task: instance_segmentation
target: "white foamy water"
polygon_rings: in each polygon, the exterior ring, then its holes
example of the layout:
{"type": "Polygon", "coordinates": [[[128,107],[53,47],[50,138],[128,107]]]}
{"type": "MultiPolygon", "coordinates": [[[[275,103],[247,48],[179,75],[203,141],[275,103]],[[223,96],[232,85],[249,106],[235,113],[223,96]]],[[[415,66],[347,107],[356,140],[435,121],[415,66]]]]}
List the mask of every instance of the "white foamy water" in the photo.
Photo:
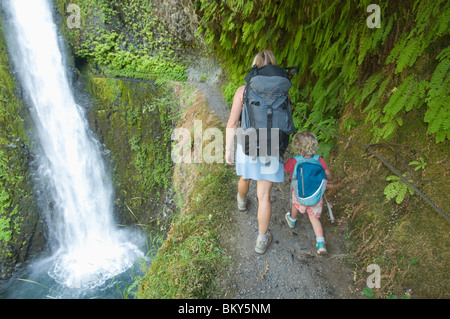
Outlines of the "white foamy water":
{"type": "Polygon", "coordinates": [[[8,27],[8,48],[30,108],[34,120],[42,151],[39,157],[39,171],[41,178],[50,185],[53,206],[47,219],[53,253],[54,264],[49,271],[49,275],[59,283],[71,288],[87,288],[96,287],[130,268],[136,260],[145,256],[134,243],[133,245],[132,235],[118,228],[113,217],[113,188],[102,159],[98,143],[90,133],[83,109],[75,102],[63,61],[63,56],[59,46],[57,28],[53,21],[51,5],[47,0],[1,0],[4,9],[8,27]]]}

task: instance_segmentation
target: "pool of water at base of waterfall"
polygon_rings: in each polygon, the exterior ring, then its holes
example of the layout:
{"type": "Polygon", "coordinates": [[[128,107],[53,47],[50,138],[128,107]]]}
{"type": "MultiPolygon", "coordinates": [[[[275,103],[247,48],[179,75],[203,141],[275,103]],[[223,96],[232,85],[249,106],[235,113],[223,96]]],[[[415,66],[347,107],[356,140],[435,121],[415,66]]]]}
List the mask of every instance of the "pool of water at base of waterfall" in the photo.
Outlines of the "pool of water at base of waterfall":
{"type": "Polygon", "coordinates": [[[83,288],[71,288],[59,283],[48,274],[53,266],[53,258],[43,258],[34,262],[17,273],[10,279],[0,286],[0,299],[127,299],[125,298],[133,299],[134,295],[127,290],[135,281],[139,277],[143,275],[144,269],[148,268],[150,261],[147,259],[142,259],[136,260],[132,266],[121,273],[106,279],[101,279],[99,285],[93,285],[83,288]]]}

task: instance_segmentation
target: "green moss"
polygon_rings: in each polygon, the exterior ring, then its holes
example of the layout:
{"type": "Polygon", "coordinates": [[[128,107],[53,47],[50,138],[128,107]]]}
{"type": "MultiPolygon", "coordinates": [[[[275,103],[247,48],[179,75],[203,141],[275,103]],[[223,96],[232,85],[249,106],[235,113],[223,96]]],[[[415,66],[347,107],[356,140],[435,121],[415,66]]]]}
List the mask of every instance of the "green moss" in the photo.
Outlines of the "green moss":
{"type": "MultiPolygon", "coordinates": [[[[122,77],[149,80],[154,80],[164,78],[179,81],[186,81],[186,65],[181,62],[184,54],[185,43],[179,39],[180,33],[170,31],[168,23],[157,15],[158,8],[151,2],[139,0],[115,1],[101,1],[95,2],[84,0],[79,0],[76,4],[80,7],[82,28],[69,29],[63,22],[62,27],[71,48],[77,57],[85,59],[89,62],[89,66],[95,74],[102,73],[108,77],[122,77]]],[[[63,17],[68,16],[64,10],[70,1],[59,0],[57,1],[60,12],[63,17]]]]}
{"type": "MultiPolygon", "coordinates": [[[[232,210],[234,190],[229,186],[235,178],[233,169],[224,165],[210,164],[193,164],[179,163],[174,166],[174,185],[178,202],[178,211],[166,240],[152,260],[152,263],[144,276],[139,281],[138,298],[154,299],[175,298],[211,298],[221,294],[216,284],[216,279],[221,268],[226,261],[223,257],[219,242],[220,238],[219,231],[225,227],[224,223],[229,217],[232,210]]],[[[210,127],[220,127],[218,120],[209,111],[204,109],[203,103],[189,104],[180,126],[188,129],[193,126],[193,119],[202,120],[204,130],[210,127]]],[[[180,92],[180,99],[185,92],[180,92]]]]}
{"type": "MultiPolygon", "coordinates": [[[[33,236],[39,227],[38,222],[39,218],[34,198],[29,175],[28,162],[29,153],[28,148],[29,141],[26,133],[27,127],[27,115],[22,102],[16,95],[16,82],[10,71],[10,65],[3,33],[3,29],[0,22],[0,245],[1,249],[0,256],[1,274],[7,278],[11,275],[15,263],[25,261],[26,254],[36,252],[30,248],[33,236]]],[[[40,237],[36,235],[35,240],[40,237]]]]}
{"type": "Polygon", "coordinates": [[[142,224],[157,217],[147,213],[154,208],[163,199],[162,194],[169,187],[171,178],[171,160],[170,156],[171,144],[170,139],[176,107],[172,101],[170,88],[166,86],[160,86],[148,81],[121,80],[109,78],[88,78],[87,88],[94,100],[94,107],[92,111],[92,120],[95,130],[112,154],[111,160],[113,177],[118,189],[119,203],[126,210],[131,209],[142,224]]]}

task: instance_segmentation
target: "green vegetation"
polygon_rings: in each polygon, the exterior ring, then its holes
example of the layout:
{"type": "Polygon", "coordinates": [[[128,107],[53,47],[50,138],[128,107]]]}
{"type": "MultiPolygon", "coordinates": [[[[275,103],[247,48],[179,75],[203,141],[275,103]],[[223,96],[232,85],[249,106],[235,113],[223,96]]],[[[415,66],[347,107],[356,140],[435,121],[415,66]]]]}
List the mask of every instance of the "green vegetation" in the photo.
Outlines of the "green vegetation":
{"type": "MultiPolygon", "coordinates": [[[[391,296],[405,296],[427,298],[448,298],[448,286],[447,271],[450,258],[447,247],[450,243],[448,237],[449,223],[419,196],[411,191],[407,185],[376,159],[362,149],[343,143],[337,143],[331,152],[331,169],[336,180],[336,188],[328,198],[334,204],[333,209],[339,224],[346,228],[348,239],[348,249],[351,256],[348,261],[354,268],[358,284],[363,290],[365,283],[367,266],[375,263],[381,267],[381,289],[373,288],[371,292],[375,298],[387,298],[391,296]]],[[[398,129],[393,144],[377,148],[377,152],[410,180],[439,207],[445,211],[450,204],[448,197],[443,195],[450,190],[445,171],[448,158],[448,142],[436,144],[434,138],[426,134],[427,128],[415,110],[403,117],[404,125],[398,129]],[[422,160],[411,166],[411,159],[422,158],[426,159],[426,165],[421,166],[422,160]]],[[[351,129],[352,138],[363,144],[371,142],[370,125],[367,123],[351,129]]],[[[347,132],[348,119],[357,120],[361,118],[360,112],[354,112],[352,105],[348,105],[340,122],[339,132],[343,135],[347,132]]]]}
{"type": "Polygon", "coordinates": [[[164,195],[171,184],[171,172],[172,166],[170,153],[171,149],[170,144],[172,128],[178,116],[170,83],[158,84],[147,81],[140,81],[122,80],[111,78],[87,78],[87,90],[94,100],[92,112],[93,122],[93,127],[112,154],[111,159],[113,178],[118,191],[118,198],[116,202],[125,212],[132,212],[132,222],[136,222],[136,217],[139,224],[153,226],[161,221],[156,207],[164,200],[164,195]],[[154,215],[148,212],[154,210],[154,215]]]}
{"type": "Polygon", "coordinates": [[[69,29],[63,24],[69,45],[76,56],[88,62],[92,72],[97,76],[101,73],[108,77],[123,77],[149,80],[168,79],[181,81],[186,80],[186,66],[182,61],[181,52],[193,45],[180,40],[180,36],[173,32],[169,32],[166,21],[158,14],[158,7],[151,2],[142,0],[112,1],[93,1],[84,0],[70,1],[58,0],[57,4],[63,17],[67,17],[66,8],[72,2],[80,7],[80,15],[81,27],[69,29]]]}
{"type": "Polygon", "coordinates": [[[10,67],[2,27],[0,22],[0,246],[1,250],[0,257],[0,275],[8,278],[11,274],[15,264],[24,261],[26,253],[32,253],[30,235],[38,229],[37,225],[39,217],[37,213],[30,181],[28,165],[28,138],[26,134],[26,115],[23,109],[22,101],[17,97],[15,89],[16,83],[10,72],[10,67]]]}
{"type": "Polygon", "coordinates": [[[220,293],[220,288],[214,286],[214,281],[224,260],[219,243],[221,229],[228,213],[233,191],[231,185],[234,172],[224,165],[210,164],[177,164],[174,168],[170,155],[171,146],[170,138],[175,122],[186,128],[193,127],[193,119],[202,120],[203,129],[210,127],[219,127],[218,121],[211,122],[212,117],[205,107],[204,101],[198,101],[193,90],[189,86],[170,83],[157,84],[146,81],[131,81],[108,78],[89,78],[88,83],[88,91],[94,99],[93,112],[94,128],[112,153],[111,159],[113,175],[119,194],[116,204],[125,211],[131,211],[133,216],[132,221],[143,227],[147,232],[162,240],[156,232],[168,232],[167,237],[158,250],[152,252],[150,269],[144,269],[145,275],[137,279],[124,293],[125,297],[152,298],[206,298],[220,293]],[[169,187],[173,187],[177,201],[177,208],[175,214],[164,217],[154,204],[163,202],[162,194],[169,187]],[[180,110],[180,105],[185,106],[187,110],[180,110]]]}
{"type": "MultiPolygon", "coordinates": [[[[401,180],[401,178],[396,175],[391,175],[386,178],[386,180],[392,182],[384,189],[384,193],[385,195],[387,200],[392,200],[394,197],[397,204],[401,204],[406,196],[407,192],[411,195],[415,194],[414,193],[413,189],[412,189],[401,180]]],[[[407,180],[411,183],[414,182],[411,180],[407,180]]]]}
{"type": "Polygon", "coordinates": [[[9,244],[12,238],[13,229],[14,230],[18,231],[18,225],[10,219],[15,219],[18,210],[18,206],[12,207],[12,202],[9,194],[6,190],[15,185],[19,182],[22,177],[8,174],[8,166],[6,161],[4,158],[4,152],[0,150],[0,242],[4,248],[9,244]]]}
{"type": "MultiPolygon", "coordinates": [[[[220,287],[215,286],[215,279],[220,273],[220,269],[226,261],[223,256],[220,246],[220,232],[226,230],[226,220],[230,220],[230,205],[234,205],[233,196],[235,191],[233,187],[234,171],[225,165],[215,164],[189,164],[181,163],[174,166],[174,184],[177,194],[179,211],[176,215],[166,240],[155,256],[146,275],[139,282],[138,298],[210,298],[221,294],[220,287]]],[[[180,100],[185,99],[194,103],[187,105],[187,110],[179,124],[186,128],[193,128],[194,119],[202,121],[203,129],[220,126],[217,119],[213,120],[210,111],[206,110],[204,101],[190,98],[191,91],[182,88],[180,95],[180,100]]]]}
{"type": "Polygon", "coordinates": [[[420,156],[419,161],[413,161],[408,164],[409,165],[416,165],[415,170],[416,171],[420,169],[424,170],[427,164],[422,156],[421,158],[420,156]]]}
{"type": "Polygon", "coordinates": [[[290,92],[294,107],[294,118],[297,129],[309,129],[317,134],[323,148],[330,151],[330,167],[336,179],[334,209],[347,233],[351,265],[355,268],[359,284],[364,287],[367,265],[376,262],[383,271],[382,289],[373,289],[374,296],[383,298],[390,295],[403,296],[407,286],[415,297],[448,298],[448,267],[450,259],[448,251],[448,223],[419,196],[408,196],[408,186],[399,180],[386,185],[386,179],[393,173],[364,151],[332,137],[306,121],[301,114],[328,131],[344,136],[365,145],[377,143],[377,152],[410,180],[443,210],[450,208],[447,168],[450,132],[450,83],[449,70],[450,2],[442,0],[383,1],[380,5],[381,28],[369,28],[366,21],[370,14],[366,10],[371,1],[298,1],[232,0],[228,1],[196,0],[195,4],[201,18],[199,31],[223,62],[229,81],[222,89],[226,99],[230,103],[236,87],[244,83],[244,78],[256,53],[264,49],[271,49],[281,66],[299,66],[300,72],[293,79],[293,87],[290,92]],[[407,165],[420,157],[427,158],[426,164],[407,165]],[[418,258],[419,263],[409,264],[413,258],[418,258]]]}
{"type": "MultiPolygon", "coordinates": [[[[255,54],[262,49],[272,49],[281,66],[299,66],[300,72],[294,78],[291,92],[296,128],[313,130],[318,136],[336,181],[336,187],[329,196],[338,225],[343,225],[348,241],[349,263],[354,269],[358,285],[364,288],[367,265],[377,263],[382,270],[381,289],[363,289],[363,294],[371,298],[413,297],[448,298],[449,284],[448,278],[449,252],[448,224],[418,196],[408,194],[408,188],[377,160],[362,150],[337,140],[305,121],[300,113],[321,127],[364,144],[380,143],[377,151],[442,208],[450,207],[447,167],[450,134],[449,83],[450,56],[449,41],[450,2],[443,0],[385,1],[381,4],[381,28],[369,28],[366,23],[370,0],[282,1],[258,0],[193,0],[193,4],[200,23],[198,33],[214,51],[223,64],[226,77],[222,92],[230,105],[236,88],[241,85],[255,54]]],[[[221,294],[213,281],[224,261],[220,249],[220,232],[233,200],[233,173],[226,166],[210,164],[172,165],[170,157],[170,134],[178,119],[184,126],[196,119],[202,119],[205,130],[210,117],[201,102],[192,107],[196,99],[185,85],[181,89],[167,80],[184,81],[186,76],[185,56],[192,52],[198,38],[186,38],[185,31],[171,25],[168,5],[156,6],[153,1],[135,0],[118,1],[56,0],[63,22],[69,2],[80,5],[82,28],[69,29],[62,23],[64,34],[94,101],[90,120],[101,140],[111,152],[111,169],[118,191],[117,205],[125,212],[131,212],[141,225],[157,224],[162,218],[151,213],[163,200],[165,190],[173,186],[177,193],[179,210],[174,218],[168,216],[164,223],[173,222],[166,241],[155,255],[147,274],[136,282],[138,298],[205,298],[221,294]],[[182,119],[178,118],[178,104],[183,104],[189,102],[182,119]],[[138,82],[116,78],[129,78],[147,80],[138,82]],[[152,80],[165,81],[155,85],[152,80]]],[[[31,229],[38,223],[31,221],[34,200],[29,187],[26,148],[25,122],[21,102],[14,93],[15,84],[10,74],[3,39],[0,39],[0,241],[3,256],[8,255],[14,264],[20,251],[26,251],[24,220],[31,229]]],[[[196,21],[181,21],[185,26],[196,21]]]]}
{"type": "MultiPolygon", "coordinates": [[[[448,44],[450,12],[450,3],[442,0],[432,2],[420,0],[398,2],[386,1],[381,4],[381,27],[370,29],[365,22],[369,15],[365,10],[372,1],[297,1],[293,0],[280,2],[255,0],[251,1],[235,0],[219,2],[211,0],[196,0],[196,4],[201,16],[200,31],[205,37],[207,43],[216,49],[226,68],[229,81],[240,86],[255,54],[262,49],[272,49],[280,66],[300,66],[299,75],[293,78],[292,101],[298,105],[298,110],[304,114],[313,122],[333,131],[344,105],[352,103],[355,109],[362,108],[364,121],[372,124],[372,139],[376,142],[395,136],[396,129],[403,124],[401,116],[414,109],[420,110],[421,117],[428,124],[427,133],[435,135],[436,142],[442,142],[450,137],[450,113],[447,102],[450,96],[448,71],[450,65],[448,44]]],[[[317,129],[304,122],[297,113],[296,120],[297,127],[309,128],[318,133],[317,129]]],[[[228,83],[224,93],[228,96],[233,93],[228,83]]],[[[327,142],[330,138],[322,135],[322,142],[327,142]]]]}
{"type": "MultiPolygon", "coordinates": [[[[13,207],[13,198],[14,194],[10,194],[7,190],[11,188],[14,189],[21,177],[15,176],[14,172],[9,170],[9,160],[11,149],[7,154],[3,149],[8,150],[7,146],[11,143],[13,138],[7,135],[18,132],[14,127],[14,122],[18,123],[18,116],[14,114],[12,107],[16,106],[9,101],[14,97],[11,93],[13,82],[9,74],[7,53],[2,33],[0,45],[0,94],[0,101],[1,113],[0,124],[1,128],[0,143],[1,147],[0,152],[0,244],[3,249],[7,247],[12,238],[13,227],[11,220],[17,212],[17,206],[13,207]]],[[[7,251],[6,256],[11,255],[7,251]]]]}

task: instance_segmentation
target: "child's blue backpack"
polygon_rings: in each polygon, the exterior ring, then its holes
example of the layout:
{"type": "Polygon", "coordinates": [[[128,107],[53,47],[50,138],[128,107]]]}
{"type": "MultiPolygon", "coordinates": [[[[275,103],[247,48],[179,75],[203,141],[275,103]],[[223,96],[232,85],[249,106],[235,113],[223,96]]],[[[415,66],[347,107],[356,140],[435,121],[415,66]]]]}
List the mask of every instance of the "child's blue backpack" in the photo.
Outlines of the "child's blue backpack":
{"type": "Polygon", "coordinates": [[[322,166],[318,160],[320,155],[315,155],[311,158],[305,158],[302,156],[295,156],[296,162],[293,173],[293,178],[291,182],[291,187],[294,191],[294,193],[300,203],[306,206],[312,206],[318,203],[325,191],[327,182],[325,172],[322,166]]]}

